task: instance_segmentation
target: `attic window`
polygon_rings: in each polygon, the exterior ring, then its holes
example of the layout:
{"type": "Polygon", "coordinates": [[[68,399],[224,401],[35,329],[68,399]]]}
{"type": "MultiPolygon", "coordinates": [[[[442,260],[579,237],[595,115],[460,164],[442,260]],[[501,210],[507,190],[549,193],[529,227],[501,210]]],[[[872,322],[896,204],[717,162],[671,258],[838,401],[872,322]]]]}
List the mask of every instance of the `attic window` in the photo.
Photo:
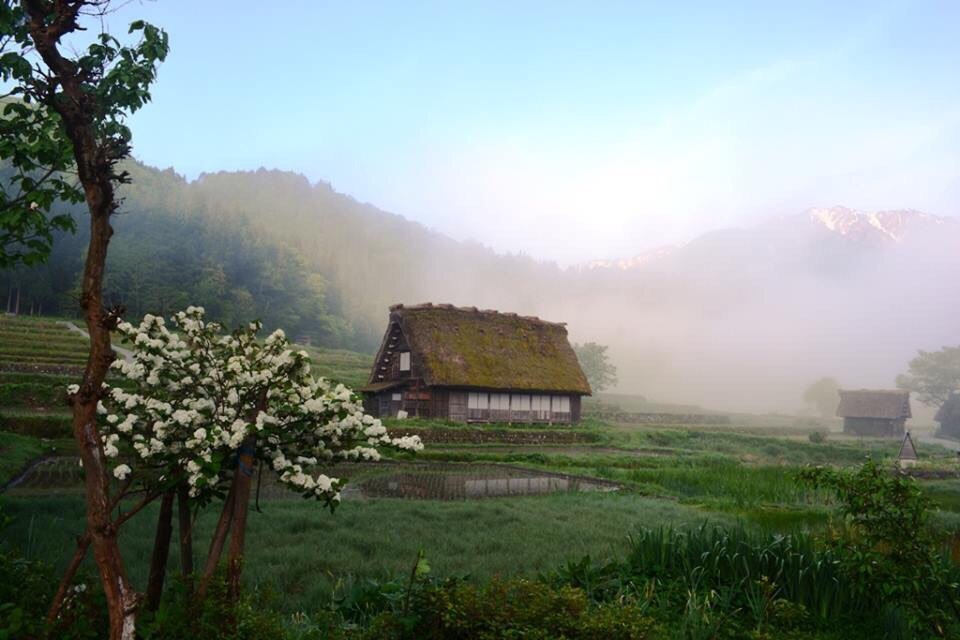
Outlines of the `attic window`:
{"type": "Polygon", "coordinates": [[[410,351],[405,351],[400,353],[400,362],[399,367],[400,371],[410,371],[410,351]]]}

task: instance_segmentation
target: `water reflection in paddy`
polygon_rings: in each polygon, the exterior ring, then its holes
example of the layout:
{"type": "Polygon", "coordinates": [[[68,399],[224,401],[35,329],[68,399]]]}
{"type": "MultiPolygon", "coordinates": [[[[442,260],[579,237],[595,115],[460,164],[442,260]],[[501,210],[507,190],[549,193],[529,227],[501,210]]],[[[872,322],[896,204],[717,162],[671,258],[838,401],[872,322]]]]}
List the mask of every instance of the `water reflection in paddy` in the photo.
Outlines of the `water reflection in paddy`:
{"type": "MultiPolygon", "coordinates": [[[[618,484],[598,479],[554,473],[505,465],[433,462],[341,463],[312,473],[322,472],[348,481],[342,492],[342,499],[391,498],[455,500],[570,492],[613,491],[619,488],[618,484]]],[[[49,495],[82,493],[83,483],[82,471],[73,457],[40,459],[6,488],[7,495],[49,495]]],[[[279,484],[271,471],[265,471],[254,493],[264,500],[283,499],[297,499],[298,494],[279,484]]]]}
{"type": "Polygon", "coordinates": [[[418,499],[442,499],[449,500],[544,494],[562,492],[609,491],[618,489],[616,484],[594,479],[495,465],[432,465],[428,463],[393,473],[375,476],[357,483],[358,494],[367,497],[388,497],[418,499]]]}

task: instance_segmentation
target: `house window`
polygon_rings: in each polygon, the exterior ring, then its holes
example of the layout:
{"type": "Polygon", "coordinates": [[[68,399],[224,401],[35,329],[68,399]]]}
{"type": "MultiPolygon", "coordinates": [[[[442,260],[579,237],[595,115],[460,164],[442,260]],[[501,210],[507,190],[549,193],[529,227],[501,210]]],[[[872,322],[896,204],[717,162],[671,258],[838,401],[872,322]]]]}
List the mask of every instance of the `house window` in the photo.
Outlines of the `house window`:
{"type": "Polygon", "coordinates": [[[554,396],[552,399],[552,413],[570,413],[570,404],[568,396],[554,396]]]}
{"type": "Polygon", "coordinates": [[[531,408],[531,396],[524,394],[514,394],[511,398],[511,409],[516,412],[528,412],[531,408]]]}
{"type": "Polygon", "coordinates": [[[468,409],[477,410],[485,410],[489,409],[489,399],[487,393],[471,392],[468,395],[468,409]]]}
{"type": "Polygon", "coordinates": [[[490,409],[493,411],[509,412],[510,406],[510,395],[501,393],[490,393],[490,409]]]}
{"type": "Polygon", "coordinates": [[[400,371],[410,371],[411,366],[410,363],[410,352],[406,351],[400,353],[400,363],[399,365],[400,371]]]}
{"type": "Polygon", "coordinates": [[[534,420],[548,420],[550,416],[550,396],[546,395],[534,395],[531,399],[531,408],[534,420]]]}

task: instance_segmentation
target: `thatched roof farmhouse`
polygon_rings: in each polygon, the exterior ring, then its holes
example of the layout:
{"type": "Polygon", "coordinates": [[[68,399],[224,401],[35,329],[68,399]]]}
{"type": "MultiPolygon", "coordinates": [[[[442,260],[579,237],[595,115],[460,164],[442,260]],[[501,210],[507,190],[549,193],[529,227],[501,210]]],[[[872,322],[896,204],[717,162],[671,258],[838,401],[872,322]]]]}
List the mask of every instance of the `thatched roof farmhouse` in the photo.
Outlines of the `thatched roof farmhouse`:
{"type": "Polygon", "coordinates": [[[905,421],[912,416],[910,405],[910,392],[898,390],[839,390],[840,400],[836,415],[844,419],[844,432],[855,435],[879,437],[902,437],[905,431],[905,421]]]}
{"type": "Polygon", "coordinates": [[[377,416],[395,416],[401,411],[409,415],[462,421],[575,422],[580,418],[581,397],[592,392],[568,339],[565,324],[510,313],[427,303],[413,306],[395,305],[391,307],[388,324],[367,385],[360,390],[365,393],[367,410],[377,416]]]}

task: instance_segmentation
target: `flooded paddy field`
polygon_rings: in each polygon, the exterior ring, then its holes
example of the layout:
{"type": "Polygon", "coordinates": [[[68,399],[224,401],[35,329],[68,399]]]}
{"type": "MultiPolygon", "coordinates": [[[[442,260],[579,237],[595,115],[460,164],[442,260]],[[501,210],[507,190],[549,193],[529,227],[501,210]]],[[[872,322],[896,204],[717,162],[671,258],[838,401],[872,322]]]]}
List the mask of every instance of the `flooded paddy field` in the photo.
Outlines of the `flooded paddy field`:
{"type": "MultiPolygon", "coordinates": [[[[391,498],[441,500],[458,500],[573,492],[605,492],[618,490],[620,484],[608,480],[530,469],[512,465],[435,462],[381,462],[360,464],[346,463],[316,470],[331,476],[346,479],[348,483],[342,492],[343,499],[391,498]]],[[[81,493],[83,489],[83,473],[75,457],[60,456],[38,459],[7,486],[5,493],[10,496],[68,495],[81,493]]],[[[255,493],[258,498],[271,500],[300,497],[295,493],[277,482],[272,472],[264,470],[257,483],[255,493]]]]}

